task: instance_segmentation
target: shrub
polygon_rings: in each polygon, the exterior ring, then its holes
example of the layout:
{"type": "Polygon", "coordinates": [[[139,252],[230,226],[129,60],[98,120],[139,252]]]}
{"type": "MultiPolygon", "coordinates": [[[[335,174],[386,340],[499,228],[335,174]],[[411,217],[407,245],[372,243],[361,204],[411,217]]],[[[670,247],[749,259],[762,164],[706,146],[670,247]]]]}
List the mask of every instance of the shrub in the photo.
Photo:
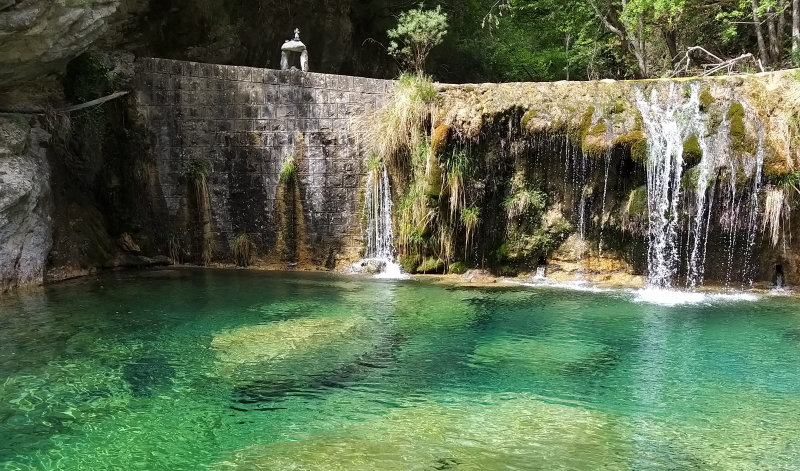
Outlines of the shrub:
{"type": "Polygon", "coordinates": [[[400,14],[397,27],[388,31],[387,35],[391,40],[387,51],[391,55],[419,74],[423,73],[425,61],[432,48],[441,43],[448,28],[447,15],[441,11],[441,5],[432,10],[423,10],[421,3],[418,8],[410,10],[400,14]]]}
{"type": "Polygon", "coordinates": [[[467,269],[468,269],[465,263],[461,262],[456,262],[452,264],[451,264],[449,268],[449,273],[451,274],[455,274],[460,275],[466,273],[467,269]]]}

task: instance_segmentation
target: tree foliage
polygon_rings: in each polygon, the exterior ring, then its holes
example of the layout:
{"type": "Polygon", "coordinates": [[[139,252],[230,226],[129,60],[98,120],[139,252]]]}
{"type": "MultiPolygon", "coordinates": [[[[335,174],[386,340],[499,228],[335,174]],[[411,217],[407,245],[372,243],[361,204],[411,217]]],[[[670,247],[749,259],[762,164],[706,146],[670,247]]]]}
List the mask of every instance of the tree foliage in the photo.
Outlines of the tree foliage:
{"type": "Polygon", "coordinates": [[[399,15],[397,27],[388,31],[387,34],[391,41],[388,48],[389,53],[419,74],[423,74],[426,59],[433,48],[441,43],[447,31],[448,23],[446,14],[442,12],[442,7],[438,6],[432,10],[424,10],[421,3],[418,8],[404,12],[399,15]]]}
{"type": "MultiPolygon", "coordinates": [[[[426,55],[430,51],[429,72],[445,81],[537,81],[609,78],[638,78],[698,74],[712,69],[709,64],[727,61],[751,53],[754,59],[739,63],[736,70],[745,72],[793,67],[800,57],[800,0],[439,0],[442,4],[432,11],[447,15],[447,38],[441,35],[426,44],[442,44],[431,52],[432,45],[422,50],[426,55]]],[[[413,48],[405,39],[391,49],[410,58],[413,48]]],[[[401,23],[420,24],[425,22],[403,14],[401,23]]],[[[408,37],[411,29],[398,26],[391,36],[394,41],[401,30],[408,37]]],[[[405,61],[417,71],[425,61],[405,61]]],[[[424,12],[421,7],[414,13],[424,12]]]]}

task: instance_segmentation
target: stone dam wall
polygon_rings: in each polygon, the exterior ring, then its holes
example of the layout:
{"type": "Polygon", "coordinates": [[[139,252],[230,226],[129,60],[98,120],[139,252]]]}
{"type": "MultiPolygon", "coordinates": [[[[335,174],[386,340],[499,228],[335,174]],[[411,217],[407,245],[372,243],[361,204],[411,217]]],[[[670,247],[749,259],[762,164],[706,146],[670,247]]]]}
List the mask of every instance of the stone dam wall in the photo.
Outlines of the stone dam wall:
{"type": "Polygon", "coordinates": [[[159,184],[169,215],[167,227],[178,228],[188,199],[185,175],[195,161],[209,164],[208,187],[210,193],[212,228],[214,235],[215,258],[226,255],[231,238],[243,233],[248,233],[257,253],[268,254],[275,249],[279,236],[279,177],[282,167],[290,156],[295,158],[299,203],[304,233],[298,243],[311,264],[332,266],[337,260],[356,258],[362,246],[360,197],[365,171],[358,121],[381,105],[393,86],[392,81],[304,72],[296,70],[283,71],[145,58],[137,59],[134,83],[136,106],[154,156],[159,184]]]}

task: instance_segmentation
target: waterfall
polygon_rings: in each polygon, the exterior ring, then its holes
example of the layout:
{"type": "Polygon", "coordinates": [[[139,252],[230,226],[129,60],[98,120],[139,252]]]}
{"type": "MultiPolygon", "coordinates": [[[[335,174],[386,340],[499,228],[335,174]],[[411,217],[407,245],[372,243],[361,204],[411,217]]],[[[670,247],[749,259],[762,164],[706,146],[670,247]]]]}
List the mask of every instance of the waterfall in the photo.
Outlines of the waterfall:
{"type": "Polygon", "coordinates": [[[378,260],[385,263],[381,277],[402,277],[399,265],[395,261],[394,238],[392,224],[392,208],[391,191],[388,173],[385,164],[381,163],[379,168],[369,171],[367,179],[364,210],[367,223],[366,232],[366,258],[378,260]]]}
{"type": "Polygon", "coordinates": [[[741,281],[752,284],[752,277],[747,266],[754,246],[757,229],[764,149],[763,129],[758,129],[759,140],[754,155],[742,157],[732,154],[730,136],[731,123],[728,115],[711,133],[708,126],[708,118],[700,109],[700,83],[692,84],[687,97],[683,95],[683,87],[671,82],[667,88],[654,87],[650,97],[645,97],[641,89],[636,89],[636,100],[648,138],[648,154],[646,163],[649,219],[648,272],[647,285],[656,288],[670,288],[679,269],[685,267],[685,287],[692,288],[702,285],[705,274],[707,244],[712,218],[716,180],[723,168],[732,176],[740,175],[752,181],[750,191],[739,191],[735,177],[728,177],[727,198],[723,193],[722,210],[719,221],[728,240],[727,256],[728,280],[732,277],[734,259],[745,260],[741,281]],[[684,147],[689,148],[689,142],[701,156],[696,162],[684,162],[684,147]],[[737,234],[740,230],[747,234],[744,243],[737,249],[737,234]],[[678,240],[682,228],[686,230],[684,240],[678,240]],[[681,220],[681,210],[686,216],[681,220]]]}
{"type": "Polygon", "coordinates": [[[705,258],[706,228],[708,223],[707,212],[711,210],[707,206],[708,181],[715,164],[709,154],[706,124],[700,113],[699,84],[693,84],[688,99],[681,96],[682,90],[674,83],[670,83],[666,97],[660,97],[658,88],[654,88],[648,100],[640,90],[636,89],[636,100],[648,138],[647,178],[649,226],[648,264],[649,270],[647,284],[652,287],[669,288],[676,274],[681,254],[681,247],[678,239],[679,209],[684,162],[683,157],[684,143],[694,135],[702,154],[701,160],[692,170],[696,183],[693,198],[694,216],[690,218],[687,242],[687,286],[693,287],[702,282],[705,258]]]}

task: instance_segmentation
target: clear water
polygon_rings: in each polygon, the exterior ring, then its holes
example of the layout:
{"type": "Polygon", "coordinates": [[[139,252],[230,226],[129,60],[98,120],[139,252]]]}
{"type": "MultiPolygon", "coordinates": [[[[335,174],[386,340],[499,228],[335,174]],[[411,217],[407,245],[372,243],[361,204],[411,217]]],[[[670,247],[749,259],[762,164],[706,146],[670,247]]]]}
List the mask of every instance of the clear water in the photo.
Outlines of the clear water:
{"type": "Polygon", "coordinates": [[[324,274],[276,274],[250,271],[168,270],[111,274],[18,293],[0,300],[0,470],[39,470],[443,470],[661,469],[696,470],[800,469],[800,312],[797,299],[786,297],[695,296],[677,307],[654,304],[661,298],[625,291],[588,292],[550,287],[502,286],[492,289],[447,288],[422,282],[347,278],[324,274]]]}

